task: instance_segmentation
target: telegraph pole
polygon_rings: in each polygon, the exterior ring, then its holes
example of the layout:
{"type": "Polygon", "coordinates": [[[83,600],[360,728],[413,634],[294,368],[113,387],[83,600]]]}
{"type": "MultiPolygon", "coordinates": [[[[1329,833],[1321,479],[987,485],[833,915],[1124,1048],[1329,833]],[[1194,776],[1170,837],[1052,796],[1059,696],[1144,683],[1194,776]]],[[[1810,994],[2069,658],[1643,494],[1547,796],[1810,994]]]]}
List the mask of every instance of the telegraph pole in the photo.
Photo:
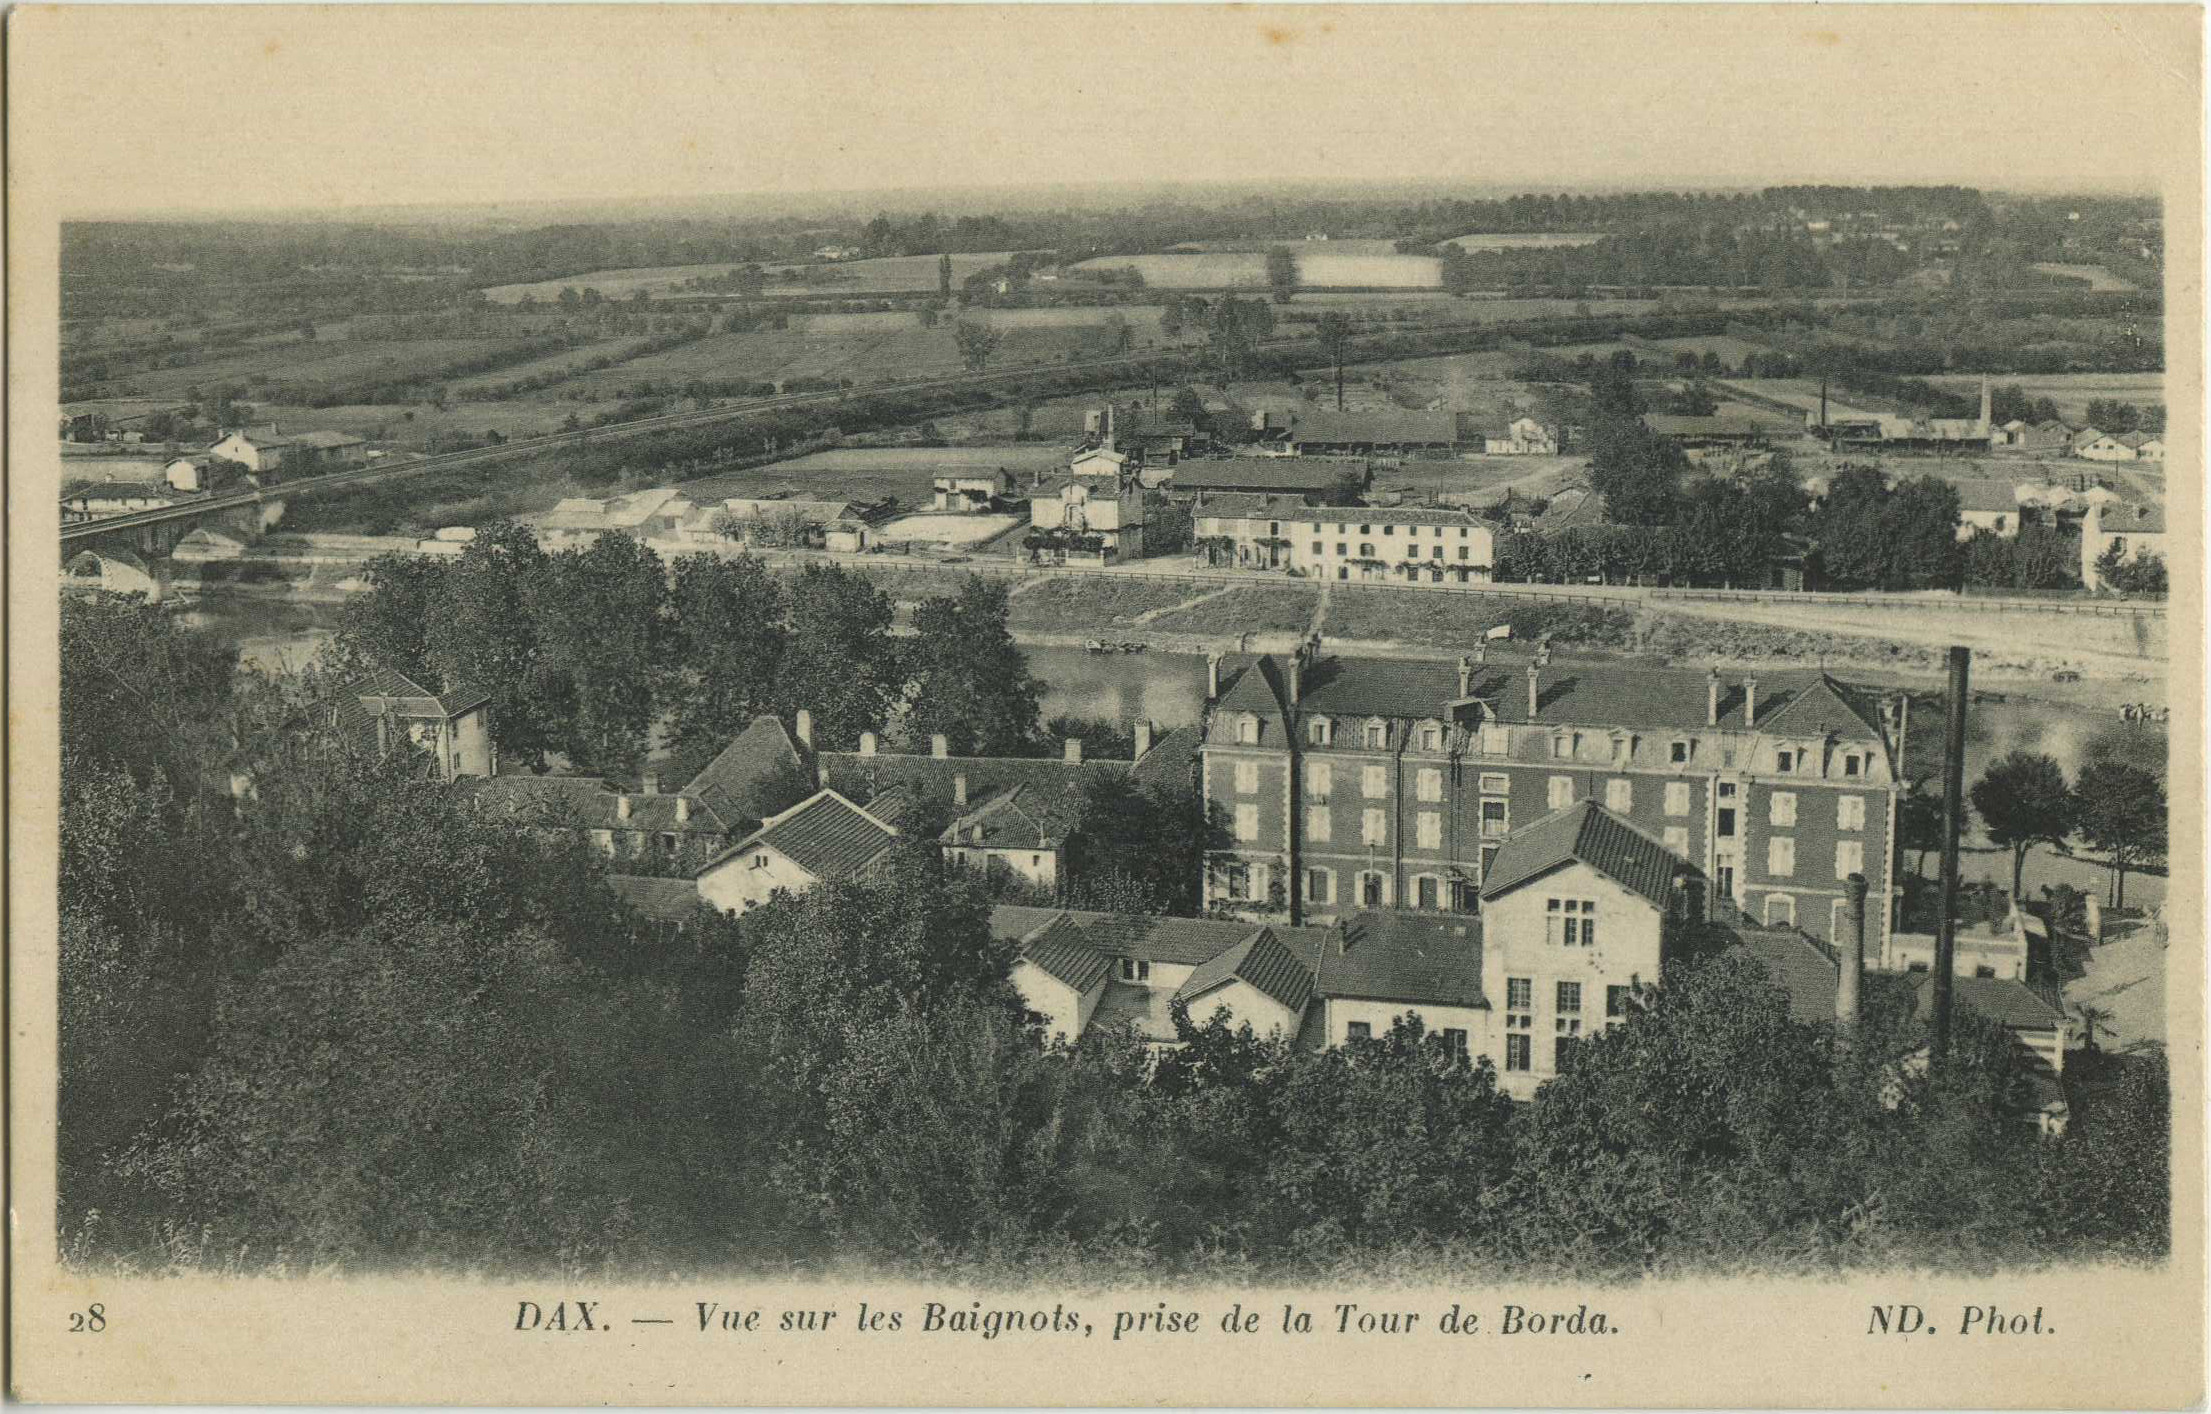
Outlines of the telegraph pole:
{"type": "Polygon", "coordinates": [[[1943,770],[1943,823],[1940,900],[1933,983],[1933,1030],[1930,1051],[1931,1068],[1938,1069],[1947,1062],[1952,1022],[1956,908],[1959,882],[1959,849],[1963,812],[1964,751],[1970,656],[1969,648],[1954,646],[1948,649],[1948,695],[1943,770]]]}

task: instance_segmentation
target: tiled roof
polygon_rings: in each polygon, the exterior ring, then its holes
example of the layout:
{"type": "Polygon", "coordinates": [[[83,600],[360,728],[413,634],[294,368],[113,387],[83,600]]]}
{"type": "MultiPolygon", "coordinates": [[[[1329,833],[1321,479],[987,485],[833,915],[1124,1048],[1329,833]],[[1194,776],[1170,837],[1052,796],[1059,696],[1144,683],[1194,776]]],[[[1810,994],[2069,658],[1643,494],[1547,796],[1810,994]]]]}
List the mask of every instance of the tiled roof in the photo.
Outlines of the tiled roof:
{"type": "MultiPolygon", "coordinates": [[[[2066,1019],[2063,1009],[2037,989],[2014,979],[1953,976],[1953,996],[1956,1003],[1990,1020],[2009,1027],[2036,1029],[2063,1026],[2066,1019]]],[[[1914,974],[1920,1014],[1931,1014],[1933,1002],[1932,973],[1914,974]]]]}
{"type": "Polygon", "coordinates": [[[1240,980],[1299,1015],[1314,992],[1313,970],[1268,930],[1263,929],[1196,967],[1175,994],[1176,1000],[1190,1003],[1232,980],[1240,980]]]}
{"type": "Polygon", "coordinates": [[[1484,880],[1483,898],[1495,898],[1571,862],[1584,863],[1664,910],[1672,905],[1676,874],[1692,867],[1684,859],[1593,800],[1582,800],[1506,835],[1484,880]]]}
{"type": "Polygon", "coordinates": [[[802,759],[781,721],[772,715],[757,717],[683,787],[683,793],[695,795],[734,822],[755,785],[774,772],[799,767],[802,759]]]}
{"type": "Polygon", "coordinates": [[[1759,729],[1777,733],[1810,736],[1832,731],[1854,736],[1848,729],[1855,726],[1873,740],[1879,737],[1866,723],[1878,719],[1878,707],[1864,697],[1862,689],[1839,683],[1821,671],[1799,689],[1788,694],[1774,710],[1760,712],[1759,729]]]}
{"type": "Polygon", "coordinates": [[[811,521],[830,522],[857,516],[857,509],[851,502],[840,500],[786,498],[773,499],[728,498],[720,506],[738,520],[768,520],[795,515],[811,521]]]}
{"type": "Polygon", "coordinates": [[[1199,518],[1242,519],[1286,519],[1305,509],[1304,503],[1300,497],[1241,491],[1209,492],[1201,504],[1192,507],[1193,515],[1199,518]]]}
{"type": "Polygon", "coordinates": [[[1470,511],[1460,508],[1414,507],[1382,508],[1378,507],[1306,507],[1287,517],[1300,523],[1472,526],[1485,523],[1470,511]]]}
{"type": "Polygon", "coordinates": [[[1021,941],[1037,931],[1068,915],[1063,909],[1000,904],[992,907],[990,924],[992,936],[1000,940],[1021,941]]]}
{"type": "Polygon", "coordinates": [[[1021,957],[1080,994],[1085,993],[1105,979],[1112,967],[1109,959],[1082,942],[1080,926],[1064,919],[1028,942],[1021,952],[1021,957]]]}
{"type": "MultiPolygon", "coordinates": [[[[1245,660],[1242,666],[1233,670],[1233,678],[1227,679],[1218,706],[1220,715],[1249,712],[1278,725],[1285,721],[1286,694],[1281,685],[1281,671],[1272,658],[1264,656],[1245,660]]],[[[1224,679],[1232,670],[1224,663],[1224,679]]],[[[1281,745],[1279,739],[1266,744],[1281,745]]]]}
{"type": "Polygon", "coordinates": [[[600,777],[519,774],[463,778],[455,784],[486,809],[499,810],[525,822],[553,827],[634,831],[654,833],[727,835],[731,825],[705,801],[691,795],[627,793],[600,777]],[[688,819],[678,819],[678,810],[688,804],[688,819]],[[631,810],[626,818],[620,814],[625,797],[631,810]]]}
{"type": "Polygon", "coordinates": [[[1792,928],[1739,926],[1733,930],[1740,950],[1765,965],[1777,985],[1788,995],[1791,1019],[1804,1023],[1818,1023],[1834,1020],[1839,971],[1836,959],[1806,936],[1792,928]]]}
{"type": "Polygon", "coordinates": [[[1233,457],[1184,461],[1172,470],[1172,487],[1178,493],[1197,491],[1249,491],[1312,494],[1329,492],[1349,474],[1364,482],[1367,474],[1364,462],[1346,459],[1279,457],[1233,457]]]}
{"type": "Polygon", "coordinates": [[[1482,1008],[1488,1005],[1481,982],[1482,936],[1480,919],[1472,916],[1366,912],[1347,917],[1336,930],[1322,930],[1316,959],[1316,989],[1322,996],[1482,1008]]]}
{"type": "Polygon", "coordinates": [[[1202,737],[1197,726],[1180,726],[1156,737],[1150,750],[1134,764],[1133,774],[1138,784],[1147,787],[1185,788],[1191,784],[1194,765],[1202,737]]]}
{"type": "Polygon", "coordinates": [[[2014,483],[1994,478],[1964,478],[1951,482],[1957,493],[1961,512],[2016,512],[2021,501],[2014,483]]]}
{"type": "Polygon", "coordinates": [[[2100,511],[2098,525],[2102,532],[2108,534],[2164,534],[2166,530],[2164,509],[2160,506],[2142,505],[2115,502],[2105,505],[2100,511]]]}
{"type": "Polygon", "coordinates": [[[897,794],[955,811],[959,821],[1021,844],[1038,844],[1055,845],[1073,828],[1081,808],[1084,780],[1128,772],[1132,763],[1115,759],[1088,758],[1076,765],[1059,758],[939,757],[902,753],[867,755],[837,751],[817,757],[822,783],[867,800],[897,794]],[[959,777],[966,779],[967,801],[965,808],[953,805],[959,777]]]}
{"type": "Polygon", "coordinates": [[[1456,413],[1445,411],[1384,410],[1341,413],[1318,409],[1303,412],[1291,432],[1291,440],[1296,443],[1453,444],[1458,438],[1456,413]]]}
{"type": "MultiPolygon", "coordinates": [[[[1527,713],[1526,661],[1500,663],[1493,660],[1474,670],[1471,695],[1490,700],[1502,722],[1650,729],[1706,727],[1709,675],[1705,671],[1592,664],[1555,664],[1541,670],[1538,712],[1532,720],[1527,713]]],[[[1347,718],[1374,716],[1420,720],[1436,718],[1459,694],[1455,664],[1384,659],[1348,659],[1330,656],[1322,658],[1304,674],[1301,712],[1347,718]]],[[[1827,724],[1845,740],[1882,741],[1875,714],[1849,689],[1814,669],[1757,673],[1759,729],[1785,717],[1794,698],[1823,683],[1831,690],[1836,718],[1827,724]]],[[[1722,682],[1719,725],[1741,728],[1745,692],[1740,679],[1722,682]]],[[[1790,723],[1808,734],[1818,723],[1814,721],[1790,723]]]]}
{"type": "Polygon", "coordinates": [[[896,841],[896,833],[833,789],[825,789],[772,819],[760,830],[711,861],[707,869],[760,843],[774,849],[822,881],[833,882],[854,876],[888,852],[896,841]]]}
{"type": "Polygon", "coordinates": [[[616,894],[636,912],[660,921],[681,922],[690,918],[702,905],[695,881],[685,878],[662,878],[609,874],[606,881],[616,894]]]}
{"type": "Polygon", "coordinates": [[[1607,523],[1607,509],[1603,496],[1589,488],[1568,486],[1550,497],[1543,512],[1533,522],[1536,529],[1543,532],[1607,523]]]}

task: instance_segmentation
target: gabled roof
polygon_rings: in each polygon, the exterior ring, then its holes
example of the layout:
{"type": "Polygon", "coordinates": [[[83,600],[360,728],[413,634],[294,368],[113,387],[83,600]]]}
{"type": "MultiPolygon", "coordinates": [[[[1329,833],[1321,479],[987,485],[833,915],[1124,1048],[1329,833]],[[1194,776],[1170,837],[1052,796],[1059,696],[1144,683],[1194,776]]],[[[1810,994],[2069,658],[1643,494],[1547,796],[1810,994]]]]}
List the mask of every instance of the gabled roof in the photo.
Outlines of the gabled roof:
{"type": "MultiPolygon", "coordinates": [[[[2011,1028],[2042,1029],[2066,1025],[2064,1009],[2036,988],[2013,979],[1953,975],[1953,996],[1956,1003],[1990,1020],[2011,1028]]],[[[1930,1015],[1933,1007],[1932,973],[1914,974],[1919,1014],[1930,1015]]]]}
{"type": "Polygon", "coordinates": [[[1648,900],[1662,911],[1671,906],[1677,874],[1693,868],[1685,859],[1592,800],[1586,798],[1506,835],[1483,884],[1483,899],[1493,899],[1540,878],[1569,863],[1584,863],[1618,884],[1648,900]]]}
{"type": "Polygon", "coordinates": [[[1480,919],[1471,915],[1362,912],[1345,919],[1336,930],[1323,930],[1321,946],[1313,959],[1318,994],[1328,997],[1483,1008],[1489,1006],[1482,988],[1482,927],[1480,919]]]}
{"type": "Polygon", "coordinates": [[[761,844],[777,851],[822,882],[833,882],[854,876],[887,854],[896,842],[897,832],[833,789],[824,789],[783,813],[770,818],[761,829],[711,860],[702,873],[761,844]]]}
{"type": "Polygon", "coordinates": [[[1196,967],[1175,994],[1176,1000],[1189,1003],[1232,981],[1242,981],[1295,1013],[1301,1013],[1315,990],[1312,969],[1280,941],[1271,930],[1262,929],[1196,967]]]}
{"type": "Polygon", "coordinates": [[[1150,751],[1136,761],[1132,772],[1138,784],[1148,787],[1188,787],[1202,737],[1197,726],[1181,726],[1156,737],[1150,751]]]}
{"type": "MultiPolygon", "coordinates": [[[[1132,762],[1109,758],[1087,758],[1072,764],[1059,757],[939,757],[905,753],[823,752],[817,758],[822,782],[872,802],[878,797],[930,803],[956,812],[956,823],[985,829],[984,847],[1056,847],[1074,827],[1080,814],[1085,780],[1129,772],[1132,762]],[[966,781],[966,806],[954,804],[959,779],[966,781]]],[[[972,842],[964,830],[962,842],[972,842]]]]}
{"type": "Polygon", "coordinates": [[[793,741],[777,716],[763,716],[756,718],[682,788],[684,793],[694,795],[734,820],[754,785],[777,771],[794,768],[803,764],[793,741]]]}
{"type": "Polygon", "coordinates": [[[381,709],[406,718],[445,718],[459,715],[490,700],[489,692],[466,686],[442,693],[433,693],[405,675],[389,669],[378,669],[352,684],[348,691],[372,712],[381,709]]]}
{"type": "Polygon", "coordinates": [[[1022,947],[1021,957],[1080,994],[1085,993],[1104,980],[1111,970],[1110,960],[1090,947],[1082,940],[1080,926],[1061,915],[1022,947]]]}
{"type": "MultiPolygon", "coordinates": [[[[1231,717],[1245,713],[1257,715],[1262,721],[1287,731],[1287,694],[1281,679],[1283,671],[1271,657],[1261,656],[1247,661],[1225,686],[1214,718],[1233,739],[1233,729],[1227,725],[1231,717]]],[[[1261,740],[1270,745],[1281,745],[1280,738],[1268,739],[1263,732],[1261,740]]]]}
{"type": "Polygon", "coordinates": [[[1184,461],[1171,470],[1172,486],[1176,493],[1230,491],[1318,494],[1332,491],[1345,477],[1356,477],[1363,484],[1368,474],[1365,462],[1351,459],[1278,457],[1230,457],[1184,461]]]}
{"type": "Polygon", "coordinates": [[[1990,478],[1966,478],[1951,482],[1956,491],[1961,512],[2012,512],[2017,510],[2021,502],[2017,487],[2011,482],[1990,478]]]}
{"type": "Polygon", "coordinates": [[[1878,708],[1863,699],[1860,690],[1837,682],[1823,671],[1780,703],[1777,709],[1760,715],[1759,730],[1807,737],[1834,733],[1853,736],[1870,721],[1878,719],[1878,708]]]}
{"type": "Polygon", "coordinates": [[[1834,955],[1795,928],[1739,925],[1733,929],[1737,947],[1766,966],[1775,983],[1788,995],[1791,1019],[1803,1023],[1834,1021],[1840,967],[1834,955]]]}
{"type": "Polygon", "coordinates": [[[666,922],[681,922],[690,918],[703,904],[695,882],[686,878],[664,878],[610,874],[605,877],[613,891],[632,909],[647,917],[666,922]]]}
{"type": "Polygon", "coordinates": [[[693,795],[628,792],[600,777],[516,774],[462,778],[455,786],[486,809],[501,810],[525,823],[560,828],[635,831],[649,833],[728,835],[731,827],[711,805],[693,795]],[[679,805],[688,802],[687,818],[679,818],[679,805]],[[630,807],[626,818],[621,812],[625,797],[630,807]]]}
{"type": "Polygon", "coordinates": [[[1302,412],[1291,432],[1292,443],[1413,445],[1452,444],[1458,440],[1457,414],[1448,411],[1382,410],[1351,412],[1337,412],[1319,409],[1302,412]]]}
{"type": "Polygon", "coordinates": [[[2141,505],[2114,502],[2103,505],[2099,513],[2098,527],[2105,534],[2164,534],[2166,530],[2164,510],[2161,506],[2141,505]]]}
{"type": "Polygon", "coordinates": [[[1305,509],[1300,497],[1249,491],[1227,491],[1215,493],[1208,491],[1202,503],[1192,507],[1194,516],[1230,519],[1283,519],[1305,509]]]}

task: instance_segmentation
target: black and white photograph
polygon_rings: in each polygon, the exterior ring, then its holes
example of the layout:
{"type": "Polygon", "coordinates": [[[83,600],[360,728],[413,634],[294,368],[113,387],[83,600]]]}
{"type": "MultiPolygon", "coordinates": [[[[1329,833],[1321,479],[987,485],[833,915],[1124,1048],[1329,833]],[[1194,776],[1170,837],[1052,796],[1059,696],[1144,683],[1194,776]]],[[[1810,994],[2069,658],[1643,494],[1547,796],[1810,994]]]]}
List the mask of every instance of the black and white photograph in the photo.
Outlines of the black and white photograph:
{"type": "Polygon", "coordinates": [[[2201,11],[2161,6],[361,6],[18,9],[10,19],[10,934],[15,1394],[21,1398],[320,1402],[2187,1406],[2202,1400],[2201,11]],[[424,1322],[333,1314],[419,1287],[438,1303],[424,1322]]]}

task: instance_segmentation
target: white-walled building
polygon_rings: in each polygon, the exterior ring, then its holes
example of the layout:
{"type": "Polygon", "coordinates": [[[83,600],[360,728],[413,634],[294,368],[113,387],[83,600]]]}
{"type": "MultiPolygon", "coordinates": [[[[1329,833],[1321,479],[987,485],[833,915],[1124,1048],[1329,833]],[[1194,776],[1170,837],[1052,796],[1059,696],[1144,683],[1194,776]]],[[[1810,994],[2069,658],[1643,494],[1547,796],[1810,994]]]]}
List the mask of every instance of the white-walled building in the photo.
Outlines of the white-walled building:
{"type": "Polygon", "coordinates": [[[2092,591],[2106,587],[2098,562],[2115,548],[2122,563],[2150,555],[2167,558],[2164,508],[2113,501],[2093,504],[2081,524],[2081,576],[2083,585],[2092,591]]]}
{"type": "Polygon", "coordinates": [[[801,893],[819,885],[857,877],[876,866],[893,848],[899,831],[831,788],[822,790],[788,810],[767,818],[760,829],[712,860],[697,876],[698,893],[707,903],[725,912],[743,912],[764,903],[779,890],[801,893]]]}

